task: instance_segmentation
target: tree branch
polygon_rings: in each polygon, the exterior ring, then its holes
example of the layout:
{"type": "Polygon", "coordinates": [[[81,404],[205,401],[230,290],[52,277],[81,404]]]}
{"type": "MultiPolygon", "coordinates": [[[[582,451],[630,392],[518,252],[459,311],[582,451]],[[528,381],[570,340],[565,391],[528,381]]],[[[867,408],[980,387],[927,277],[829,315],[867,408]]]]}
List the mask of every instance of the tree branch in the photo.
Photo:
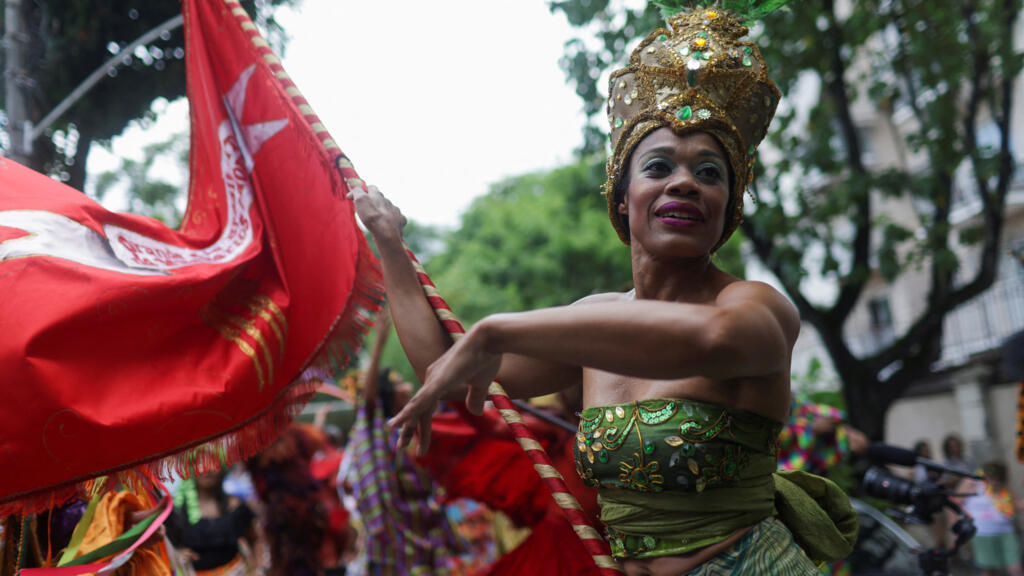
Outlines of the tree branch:
{"type": "MultiPolygon", "coordinates": [[[[832,68],[832,80],[827,84],[837,106],[837,113],[851,171],[851,180],[866,177],[867,173],[863,163],[862,151],[857,132],[851,113],[851,103],[848,96],[845,76],[846,66],[841,53],[845,35],[836,18],[833,0],[823,0],[823,7],[828,19],[829,27],[827,37],[833,40],[828,47],[832,68]]],[[[871,204],[869,191],[864,190],[854,204],[854,219],[856,230],[853,245],[853,255],[850,273],[841,280],[840,290],[835,303],[826,314],[830,323],[840,325],[850,313],[860,296],[866,281],[866,275],[860,273],[867,268],[870,249],[870,216],[871,204]]]]}

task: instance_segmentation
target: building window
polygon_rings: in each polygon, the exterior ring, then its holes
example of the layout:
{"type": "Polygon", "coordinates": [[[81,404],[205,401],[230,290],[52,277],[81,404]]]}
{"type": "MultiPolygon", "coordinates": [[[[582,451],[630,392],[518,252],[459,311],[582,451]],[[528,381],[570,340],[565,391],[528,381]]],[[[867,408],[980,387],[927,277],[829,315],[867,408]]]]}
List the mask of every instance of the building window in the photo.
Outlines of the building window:
{"type": "Polygon", "coordinates": [[[868,304],[872,331],[878,333],[891,332],[893,326],[891,310],[888,298],[883,296],[872,298],[868,304]]]}

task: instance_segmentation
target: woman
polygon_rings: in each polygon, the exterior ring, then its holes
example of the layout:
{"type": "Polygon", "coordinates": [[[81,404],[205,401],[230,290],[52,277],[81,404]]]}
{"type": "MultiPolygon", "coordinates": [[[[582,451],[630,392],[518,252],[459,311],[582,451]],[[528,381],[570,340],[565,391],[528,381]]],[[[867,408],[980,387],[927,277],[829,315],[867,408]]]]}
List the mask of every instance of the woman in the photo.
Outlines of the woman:
{"type": "Polygon", "coordinates": [[[763,139],[779,97],[755,45],[740,40],[747,29],[723,12],[702,10],[671,17],[672,30],[656,30],[633,52],[629,66],[612,74],[608,109],[614,148],[608,163],[608,208],[613,225],[632,252],[634,291],[590,296],[570,306],[486,317],[449,349],[399,241],[404,217],[374,189],[353,191],[357,212],[379,246],[393,320],[423,387],[391,423],[403,426],[400,442],[406,445],[417,430],[421,452],[429,445],[431,416],[439,399],[463,395],[472,411],[481,411],[489,382],[497,377],[512,396],[531,397],[581,385],[584,399],[576,466],[586,482],[597,487],[613,553],[629,574],[736,573],[816,574],[816,569],[776,515],[800,529],[798,518],[818,518],[817,525],[800,533],[800,541],[816,561],[848,554],[856,522],[842,493],[822,479],[797,473],[788,480],[776,476],[775,441],[788,412],[791,352],[799,330],[799,314],[784,297],[766,284],[743,281],[717,269],[710,257],[738,226],[755,147],[763,139]],[[805,491],[838,506],[839,529],[805,491]]]}
{"type": "Polygon", "coordinates": [[[175,498],[176,507],[167,524],[167,536],[191,562],[197,576],[239,576],[254,573],[261,564],[254,558],[244,558],[240,544],[244,541],[248,552],[253,555],[259,550],[255,528],[255,514],[245,502],[226,494],[223,488],[224,471],[216,471],[183,481],[175,498]]]}

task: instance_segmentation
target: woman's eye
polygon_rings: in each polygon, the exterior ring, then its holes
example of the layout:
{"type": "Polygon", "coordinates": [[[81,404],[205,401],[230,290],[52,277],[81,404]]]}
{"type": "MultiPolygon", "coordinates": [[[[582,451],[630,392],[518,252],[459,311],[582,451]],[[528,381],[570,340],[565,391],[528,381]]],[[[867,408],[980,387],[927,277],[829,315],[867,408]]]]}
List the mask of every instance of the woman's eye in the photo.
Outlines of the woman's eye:
{"type": "Polygon", "coordinates": [[[698,167],[697,172],[698,176],[710,180],[717,180],[722,178],[722,170],[716,165],[705,165],[698,167]]]}
{"type": "Polygon", "coordinates": [[[644,171],[654,173],[667,173],[671,171],[671,167],[666,161],[659,159],[654,159],[645,164],[644,171]]]}

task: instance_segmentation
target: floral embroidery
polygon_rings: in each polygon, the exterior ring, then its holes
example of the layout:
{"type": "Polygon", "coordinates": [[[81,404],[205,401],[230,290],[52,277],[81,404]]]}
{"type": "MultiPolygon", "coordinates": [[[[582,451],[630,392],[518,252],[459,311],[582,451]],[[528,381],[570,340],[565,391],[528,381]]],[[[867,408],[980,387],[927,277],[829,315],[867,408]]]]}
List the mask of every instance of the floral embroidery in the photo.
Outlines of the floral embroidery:
{"type": "Polygon", "coordinates": [[[623,461],[619,463],[620,474],[619,479],[623,486],[630,489],[647,492],[654,491],[660,491],[665,479],[659,472],[659,463],[655,461],[644,464],[642,455],[634,452],[631,462],[623,461]]]}

